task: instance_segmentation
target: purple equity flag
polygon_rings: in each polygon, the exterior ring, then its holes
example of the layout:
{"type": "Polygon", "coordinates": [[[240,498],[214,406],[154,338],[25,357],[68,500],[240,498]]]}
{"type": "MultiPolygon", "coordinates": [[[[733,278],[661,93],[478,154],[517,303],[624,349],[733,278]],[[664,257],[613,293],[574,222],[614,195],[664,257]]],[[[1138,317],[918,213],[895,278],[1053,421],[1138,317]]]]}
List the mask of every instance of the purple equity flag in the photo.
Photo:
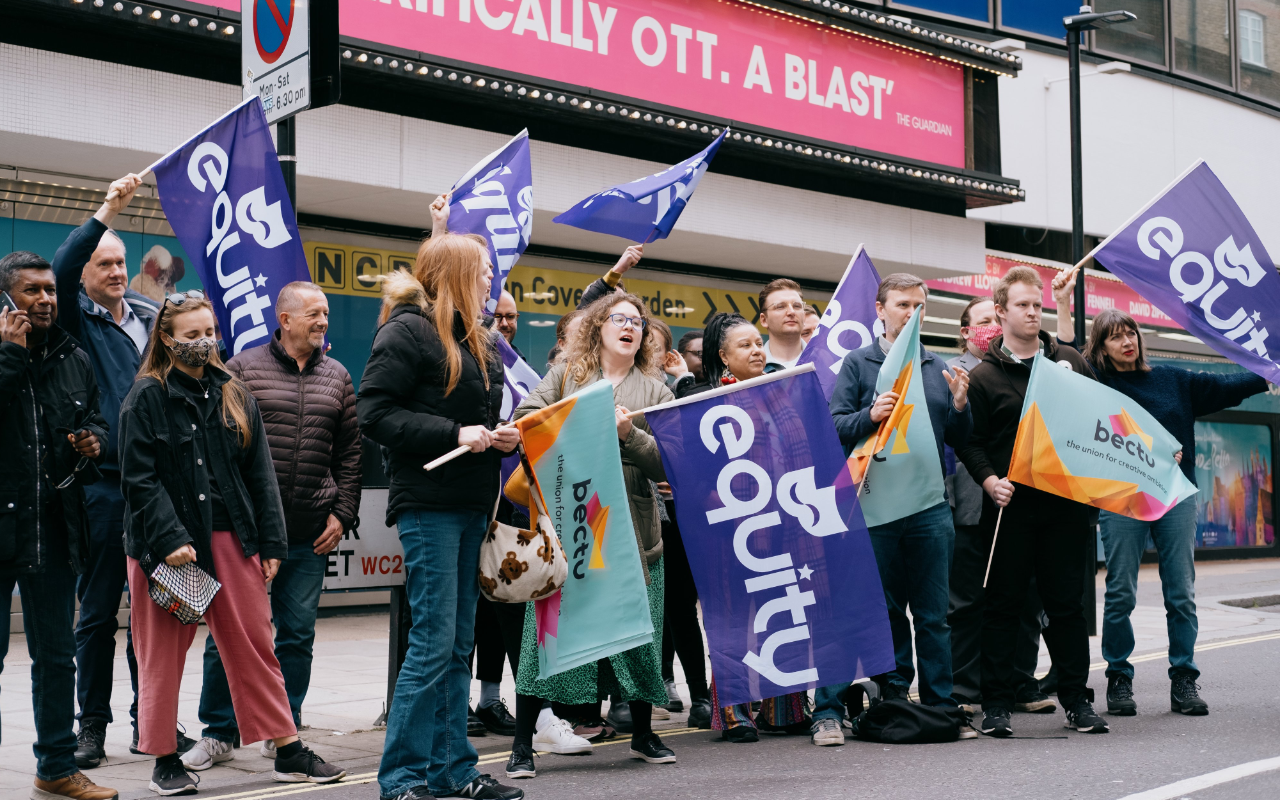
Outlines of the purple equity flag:
{"type": "MultiPolygon", "coordinates": [[[[494,340],[504,365],[504,379],[503,398],[500,415],[503,420],[510,420],[515,409],[541,380],[541,376],[523,360],[500,333],[494,333],[494,340]]],[[[507,481],[521,462],[517,452],[503,458],[501,464],[501,485],[505,486],[507,481]]]]}
{"type": "Polygon", "coordinates": [[[837,480],[846,470],[845,459],[812,365],[806,365],[679,400],[644,413],[658,443],[676,504],[677,518],[700,599],[720,703],[730,705],[858,679],[892,670],[894,657],[886,606],[870,538],[851,482],[837,480]]]}
{"type": "Polygon", "coordinates": [[[495,275],[487,310],[492,312],[503,289],[506,277],[529,244],[532,231],[532,175],[528,131],[524,130],[499,149],[484,158],[451,188],[449,228],[452,233],[481,235],[489,244],[489,253],[495,275]]]}
{"type": "Polygon", "coordinates": [[[251,97],[152,166],[165,215],[189,256],[215,310],[222,337],[231,356],[268,341],[278,326],[274,306],[279,290],[292,281],[311,281],[291,204],[259,97],[251,97]]]}
{"type": "Polygon", "coordinates": [[[695,155],[669,168],[629,183],[601,190],[554,218],[555,222],[586,230],[614,235],[640,243],[667,238],[729,131],[725,129],[708,147],[695,155]]]}
{"type": "Polygon", "coordinates": [[[1218,353],[1274,383],[1280,383],[1280,372],[1270,351],[1280,348],[1280,276],[1257,234],[1227,189],[1202,159],[1181,175],[1175,182],[1089,255],[1218,353]]]}
{"type": "Polygon", "coordinates": [[[810,363],[815,365],[824,396],[830,401],[845,354],[870,344],[875,337],[883,333],[883,324],[877,317],[875,305],[880,278],[863,245],[859,245],[825,311],[821,318],[819,327],[804,349],[797,366],[810,363]]]}

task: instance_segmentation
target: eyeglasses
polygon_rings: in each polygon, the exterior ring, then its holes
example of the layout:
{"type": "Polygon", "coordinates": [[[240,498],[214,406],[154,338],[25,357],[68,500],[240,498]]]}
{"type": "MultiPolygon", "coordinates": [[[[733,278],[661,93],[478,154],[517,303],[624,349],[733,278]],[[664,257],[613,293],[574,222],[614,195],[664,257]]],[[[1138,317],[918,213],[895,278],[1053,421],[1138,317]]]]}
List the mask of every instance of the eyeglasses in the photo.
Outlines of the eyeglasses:
{"type": "Polygon", "coordinates": [[[703,354],[703,350],[696,350],[690,349],[685,351],[684,356],[692,356],[696,358],[701,359],[703,354]]]}
{"type": "Polygon", "coordinates": [[[647,327],[647,319],[629,317],[620,313],[614,313],[608,317],[613,324],[619,328],[625,328],[628,324],[635,329],[642,330],[647,327]]]}
{"type": "Polygon", "coordinates": [[[520,316],[518,312],[513,314],[495,314],[494,317],[495,321],[500,322],[515,322],[518,318],[520,316]]]}
{"type": "Polygon", "coordinates": [[[766,308],[769,311],[780,311],[792,310],[798,312],[803,312],[805,308],[804,302],[780,302],[766,308]]]}
{"type": "Polygon", "coordinates": [[[175,306],[181,306],[189,299],[197,302],[206,300],[204,293],[198,290],[190,290],[188,291],[169,294],[166,298],[167,302],[175,306]]]}

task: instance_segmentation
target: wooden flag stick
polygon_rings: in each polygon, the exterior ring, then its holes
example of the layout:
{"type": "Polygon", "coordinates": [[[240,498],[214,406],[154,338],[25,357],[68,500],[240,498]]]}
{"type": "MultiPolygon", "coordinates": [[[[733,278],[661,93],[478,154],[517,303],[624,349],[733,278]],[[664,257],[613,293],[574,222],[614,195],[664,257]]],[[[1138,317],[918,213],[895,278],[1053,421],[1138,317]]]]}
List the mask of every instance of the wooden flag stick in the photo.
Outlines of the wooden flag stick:
{"type": "Polygon", "coordinates": [[[986,589],[994,554],[996,542],[1003,512],[1003,507],[1000,507],[998,514],[992,544],[983,584],[983,588],[986,589]]]}
{"type": "MultiPolygon", "coordinates": [[[[451,461],[460,456],[470,451],[470,447],[465,445],[461,445],[453,450],[424,465],[424,471],[431,471],[440,466],[451,461]]],[[[512,426],[515,422],[505,422],[496,427],[503,428],[512,426]]]]}

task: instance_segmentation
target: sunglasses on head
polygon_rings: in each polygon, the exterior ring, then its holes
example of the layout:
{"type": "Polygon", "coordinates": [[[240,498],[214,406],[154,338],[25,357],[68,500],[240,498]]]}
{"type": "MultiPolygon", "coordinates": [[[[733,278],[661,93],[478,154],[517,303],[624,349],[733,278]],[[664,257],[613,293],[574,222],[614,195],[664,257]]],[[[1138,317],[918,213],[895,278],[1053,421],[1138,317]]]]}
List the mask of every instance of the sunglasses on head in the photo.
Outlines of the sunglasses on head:
{"type": "Polygon", "coordinates": [[[177,307],[182,305],[189,299],[197,302],[206,300],[204,293],[199,290],[191,290],[184,292],[179,292],[170,294],[165,298],[167,302],[177,307]]]}

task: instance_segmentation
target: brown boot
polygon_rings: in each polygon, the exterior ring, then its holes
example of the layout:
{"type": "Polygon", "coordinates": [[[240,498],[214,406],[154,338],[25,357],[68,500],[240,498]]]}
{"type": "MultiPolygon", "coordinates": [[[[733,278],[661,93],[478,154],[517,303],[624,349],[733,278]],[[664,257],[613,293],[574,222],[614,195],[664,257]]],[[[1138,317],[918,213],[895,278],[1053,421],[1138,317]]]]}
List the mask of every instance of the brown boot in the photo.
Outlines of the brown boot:
{"type": "Polygon", "coordinates": [[[31,796],[32,800],[66,800],[70,798],[74,800],[117,800],[118,791],[97,785],[80,771],[56,781],[35,780],[31,796]]]}

